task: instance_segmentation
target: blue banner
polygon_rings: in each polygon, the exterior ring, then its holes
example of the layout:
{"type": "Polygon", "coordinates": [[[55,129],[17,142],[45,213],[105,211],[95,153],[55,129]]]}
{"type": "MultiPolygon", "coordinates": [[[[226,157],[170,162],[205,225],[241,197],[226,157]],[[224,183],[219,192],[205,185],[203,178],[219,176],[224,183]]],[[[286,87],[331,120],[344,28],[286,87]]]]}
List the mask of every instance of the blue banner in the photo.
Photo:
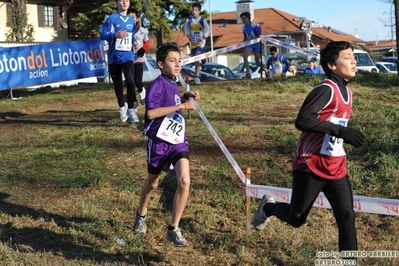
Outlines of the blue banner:
{"type": "Polygon", "coordinates": [[[104,51],[103,42],[98,39],[92,40],[76,41],[60,43],[54,43],[13,47],[0,48],[0,90],[11,89],[57,82],[106,75],[107,67],[106,55],[104,51]]]}

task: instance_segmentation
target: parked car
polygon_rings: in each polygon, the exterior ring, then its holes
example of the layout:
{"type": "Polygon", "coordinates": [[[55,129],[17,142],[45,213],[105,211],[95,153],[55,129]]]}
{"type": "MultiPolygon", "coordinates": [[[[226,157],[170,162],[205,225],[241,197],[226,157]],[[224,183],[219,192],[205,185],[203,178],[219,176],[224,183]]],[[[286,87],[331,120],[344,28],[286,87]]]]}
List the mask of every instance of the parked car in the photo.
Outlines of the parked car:
{"type": "MultiPolygon", "coordinates": [[[[220,64],[214,63],[205,63],[200,65],[200,81],[215,81],[226,80],[241,79],[241,77],[235,74],[232,70],[225,66],[220,64]]],[[[183,66],[181,72],[182,76],[186,81],[188,77],[188,81],[192,80],[196,77],[195,70],[195,63],[190,63],[183,66]]]]}
{"type": "Polygon", "coordinates": [[[382,58],[381,61],[384,62],[388,62],[397,63],[398,61],[398,57],[384,57],[386,58],[382,58]]]}
{"type": "MultiPolygon", "coordinates": [[[[151,55],[147,54],[146,55],[146,61],[143,65],[143,82],[148,83],[146,82],[151,82],[158,77],[161,73],[161,72],[157,64],[155,57],[151,55]]],[[[109,76],[104,76],[100,77],[96,77],[99,82],[109,82],[113,80],[108,77],[109,76]]],[[[123,74],[122,75],[122,79],[125,80],[125,78],[123,74]]]]}
{"type": "Polygon", "coordinates": [[[397,64],[392,62],[376,62],[376,65],[379,70],[380,73],[393,74],[397,74],[397,64]]]}
{"type": "MultiPolygon", "coordinates": [[[[266,79],[266,75],[265,70],[264,72],[260,66],[259,66],[254,62],[249,62],[250,69],[251,73],[251,79],[256,79],[261,78],[261,71],[262,73],[262,77],[266,79]]],[[[233,67],[232,70],[234,73],[242,78],[245,78],[246,74],[246,69],[244,63],[242,62],[233,67]]]]}
{"type": "Polygon", "coordinates": [[[356,67],[358,71],[366,71],[370,72],[377,73],[379,72],[378,68],[375,66],[374,62],[371,58],[368,53],[362,50],[358,49],[354,49],[354,53],[356,61],[357,61],[357,65],[356,67]]]}

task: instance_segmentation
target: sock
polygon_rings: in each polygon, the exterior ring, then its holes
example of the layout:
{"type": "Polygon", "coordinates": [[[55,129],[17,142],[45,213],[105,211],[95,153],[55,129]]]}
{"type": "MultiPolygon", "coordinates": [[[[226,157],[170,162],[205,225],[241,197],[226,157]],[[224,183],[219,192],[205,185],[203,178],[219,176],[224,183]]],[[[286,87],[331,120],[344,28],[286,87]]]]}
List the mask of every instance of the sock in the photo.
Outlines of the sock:
{"type": "Polygon", "coordinates": [[[138,212],[137,210],[136,215],[141,218],[145,218],[147,216],[143,215],[145,216],[141,216],[138,212]]]}
{"type": "Polygon", "coordinates": [[[175,226],[169,225],[168,227],[168,231],[169,230],[171,231],[175,229],[175,226]]]}

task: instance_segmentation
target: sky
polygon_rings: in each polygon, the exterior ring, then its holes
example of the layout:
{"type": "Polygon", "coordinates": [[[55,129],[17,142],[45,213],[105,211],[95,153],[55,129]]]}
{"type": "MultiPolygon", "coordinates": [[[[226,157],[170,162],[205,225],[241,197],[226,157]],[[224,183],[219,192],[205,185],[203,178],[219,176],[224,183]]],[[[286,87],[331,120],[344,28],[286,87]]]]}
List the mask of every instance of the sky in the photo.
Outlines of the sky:
{"type": "MultiPolygon", "coordinates": [[[[274,8],[299,17],[305,17],[309,20],[321,23],[325,26],[329,26],[334,29],[356,36],[365,41],[390,40],[392,35],[391,31],[393,30],[393,39],[395,39],[395,27],[390,27],[395,23],[390,23],[394,21],[394,14],[390,12],[395,10],[392,5],[385,0],[304,0],[300,1],[292,0],[273,1],[261,0],[251,0],[255,9],[274,8]]],[[[223,12],[236,11],[237,0],[233,1],[229,0],[207,0],[201,9],[214,12],[223,12]]]]}

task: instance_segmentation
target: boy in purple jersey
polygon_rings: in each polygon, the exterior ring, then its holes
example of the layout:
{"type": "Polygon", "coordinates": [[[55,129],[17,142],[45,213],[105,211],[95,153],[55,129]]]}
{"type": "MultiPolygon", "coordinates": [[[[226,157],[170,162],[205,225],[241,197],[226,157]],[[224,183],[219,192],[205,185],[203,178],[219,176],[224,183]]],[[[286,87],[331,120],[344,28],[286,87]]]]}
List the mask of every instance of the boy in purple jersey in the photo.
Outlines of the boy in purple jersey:
{"type": "Polygon", "coordinates": [[[276,202],[271,195],[265,194],[253,218],[253,225],[258,230],[263,230],[272,215],[294,227],[299,227],[305,223],[309,213],[318,195],[322,191],[330,203],[338,227],[339,251],[348,250],[357,250],[357,241],[355,225],[355,216],[353,208],[353,196],[346,164],[346,154],[342,143],[346,143],[359,147],[365,144],[365,136],[358,130],[347,126],[352,111],[352,92],[347,86],[350,79],[356,75],[356,60],[353,52],[354,48],[350,43],[343,41],[331,42],[321,50],[321,64],[327,77],[309,93],[302,105],[295,121],[296,128],[302,131],[298,143],[295,157],[293,161],[293,176],[292,195],[290,204],[283,202],[276,202]]]}
{"type": "Polygon", "coordinates": [[[190,183],[188,145],[186,136],[184,119],[182,115],[182,110],[194,110],[197,103],[193,100],[199,100],[199,93],[196,91],[191,93],[187,92],[181,96],[177,83],[177,77],[180,73],[181,67],[181,56],[179,47],[174,43],[165,43],[158,48],[156,55],[156,59],[162,74],[152,82],[146,92],[145,115],[145,122],[143,133],[148,137],[147,146],[147,157],[148,175],[147,179],[142,187],[139,206],[137,210],[134,226],[134,232],[145,234],[147,229],[145,222],[145,218],[147,213],[147,206],[150,200],[151,193],[158,186],[159,178],[165,164],[170,165],[171,163],[174,165],[178,186],[174,199],[173,206],[172,219],[167,231],[166,238],[174,243],[175,246],[182,247],[188,246],[188,242],[182,235],[178,226],[187,201],[190,183]]]}
{"type": "Polygon", "coordinates": [[[114,85],[114,89],[117,99],[119,107],[120,119],[123,123],[128,120],[132,123],[138,123],[139,119],[137,115],[134,107],[138,105],[135,92],[135,88],[133,74],[133,60],[132,45],[137,48],[137,43],[134,36],[135,30],[134,26],[135,22],[133,18],[126,14],[130,4],[129,0],[116,0],[117,7],[118,11],[106,19],[100,30],[100,38],[103,40],[107,40],[109,44],[108,59],[109,69],[114,85]],[[127,107],[125,103],[123,93],[123,88],[122,71],[124,75],[127,88],[127,107]]]}

